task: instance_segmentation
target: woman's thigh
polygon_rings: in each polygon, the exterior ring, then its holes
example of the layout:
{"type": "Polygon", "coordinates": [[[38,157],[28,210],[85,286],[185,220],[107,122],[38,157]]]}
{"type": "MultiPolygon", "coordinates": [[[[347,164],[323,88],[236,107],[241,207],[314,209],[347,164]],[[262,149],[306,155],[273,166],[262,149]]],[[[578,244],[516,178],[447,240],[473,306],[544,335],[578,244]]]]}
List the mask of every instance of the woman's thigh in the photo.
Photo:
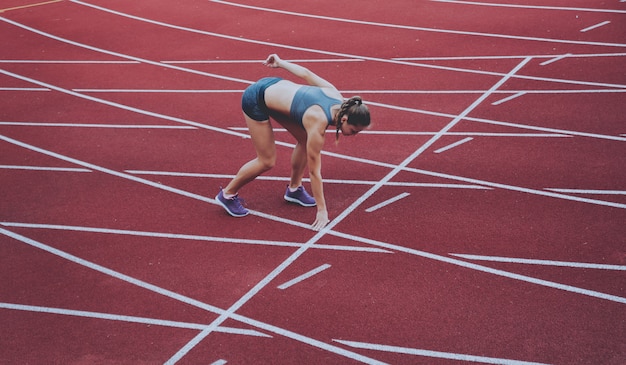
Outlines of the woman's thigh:
{"type": "Polygon", "coordinates": [[[244,112],[244,115],[249,132],[258,157],[265,163],[271,165],[275,163],[276,156],[275,137],[274,139],[273,129],[269,120],[263,121],[257,121],[250,118],[244,112]]]}

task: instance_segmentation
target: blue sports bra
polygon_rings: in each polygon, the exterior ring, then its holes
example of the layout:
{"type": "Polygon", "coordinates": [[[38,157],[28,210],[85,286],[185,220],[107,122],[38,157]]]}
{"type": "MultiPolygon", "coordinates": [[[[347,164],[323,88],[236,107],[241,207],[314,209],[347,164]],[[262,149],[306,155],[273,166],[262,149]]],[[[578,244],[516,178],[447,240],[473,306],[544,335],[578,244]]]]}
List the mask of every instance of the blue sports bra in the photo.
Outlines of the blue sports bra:
{"type": "Polygon", "coordinates": [[[328,96],[318,87],[308,86],[302,86],[297,90],[292,102],[290,110],[290,115],[291,119],[303,126],[302,118],[308,108],[314,105],[317,105],[321,107],[326,115],[328,124],[332,123],[331,107],[342,103],[342,101],[328,96]]]}

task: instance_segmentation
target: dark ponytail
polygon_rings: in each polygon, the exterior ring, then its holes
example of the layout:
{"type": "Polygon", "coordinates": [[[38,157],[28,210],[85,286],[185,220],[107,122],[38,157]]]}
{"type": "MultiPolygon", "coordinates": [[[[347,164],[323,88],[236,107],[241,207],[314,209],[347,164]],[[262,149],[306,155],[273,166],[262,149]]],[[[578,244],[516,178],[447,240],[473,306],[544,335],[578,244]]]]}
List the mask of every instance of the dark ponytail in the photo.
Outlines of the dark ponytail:
{"type": "Polygon", "coordinates": [[[370,112],[366,105],[364,105],[361,96],[353,96],[341,104],[339,112],[337,113],[336,130],[336,140],[338,140],[342,124],[341,120],[344,115],[348,116],[347,124],[366,127],[370,125],[370,112]]]}

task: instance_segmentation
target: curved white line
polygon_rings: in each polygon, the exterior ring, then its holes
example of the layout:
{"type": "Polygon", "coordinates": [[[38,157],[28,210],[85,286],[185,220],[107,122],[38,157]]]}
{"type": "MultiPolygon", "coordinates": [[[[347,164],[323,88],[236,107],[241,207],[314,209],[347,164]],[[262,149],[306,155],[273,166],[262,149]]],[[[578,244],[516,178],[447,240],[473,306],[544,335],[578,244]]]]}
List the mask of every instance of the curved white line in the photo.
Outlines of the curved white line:
{"type": "MultiPolygon", "coordinates": [[[[261,7],[240,4],[232,2],[220,0],[209,0],[212,2],[238,7],[251,9],[261,11],[277,13],[288,15],[348,23],[366,25],[390,28],[411,30],[450,34],[476,36],[494,38],[509,39],[529,41],[583,45],[605,46],[612,47],[626,47],[626,44],[619,43],[593,42],[557,39],[551,38],[531,37],[479,32],[453,30],[411,26],[374,22],[356,20],[333,17],[293,12],[261,7]]],[[[70,0],[76,2],[76,0],[70,0]]]]}
{"type": "Polygon", "coordinates": [[[613,13],[626,14],[626,11],[622,10],[589,8],[571,7],[542,6],[534,5],[507,4],[495,3],[489,3],[469,1],[459,0],[430,0],[436,2],[448,3],[452,4],[473,5],[480,6],[503,7],[513,8],[530,9],[548,10],[565,11],[588,12],[613,13]]]}

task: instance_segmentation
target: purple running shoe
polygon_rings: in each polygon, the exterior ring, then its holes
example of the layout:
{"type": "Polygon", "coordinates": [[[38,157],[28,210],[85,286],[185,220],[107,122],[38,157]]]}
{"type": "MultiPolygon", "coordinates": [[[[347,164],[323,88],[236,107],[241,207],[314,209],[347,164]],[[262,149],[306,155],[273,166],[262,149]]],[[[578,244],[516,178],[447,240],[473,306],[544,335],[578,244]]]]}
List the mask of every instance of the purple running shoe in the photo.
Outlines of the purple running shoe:
{"type": "Polygon", "coordinates": [[[216,197],[217,202],[233,217],[243,217],[249,214],[249,211],[243,207],[241,203],[241,199],[236,194],[233,198],[228,199],[224,197],[223,190],[221,190],[216,197]]]}
{"type": "Polygon", "coordinates": [[[298,204],[302,206],[309,207],[315,206],[316,202],[314,198],[307,193],[303,186],[299,186],[295,192],[291,192],[288,186],[283,199],[287,200],[286,201],[298,204]]]}

